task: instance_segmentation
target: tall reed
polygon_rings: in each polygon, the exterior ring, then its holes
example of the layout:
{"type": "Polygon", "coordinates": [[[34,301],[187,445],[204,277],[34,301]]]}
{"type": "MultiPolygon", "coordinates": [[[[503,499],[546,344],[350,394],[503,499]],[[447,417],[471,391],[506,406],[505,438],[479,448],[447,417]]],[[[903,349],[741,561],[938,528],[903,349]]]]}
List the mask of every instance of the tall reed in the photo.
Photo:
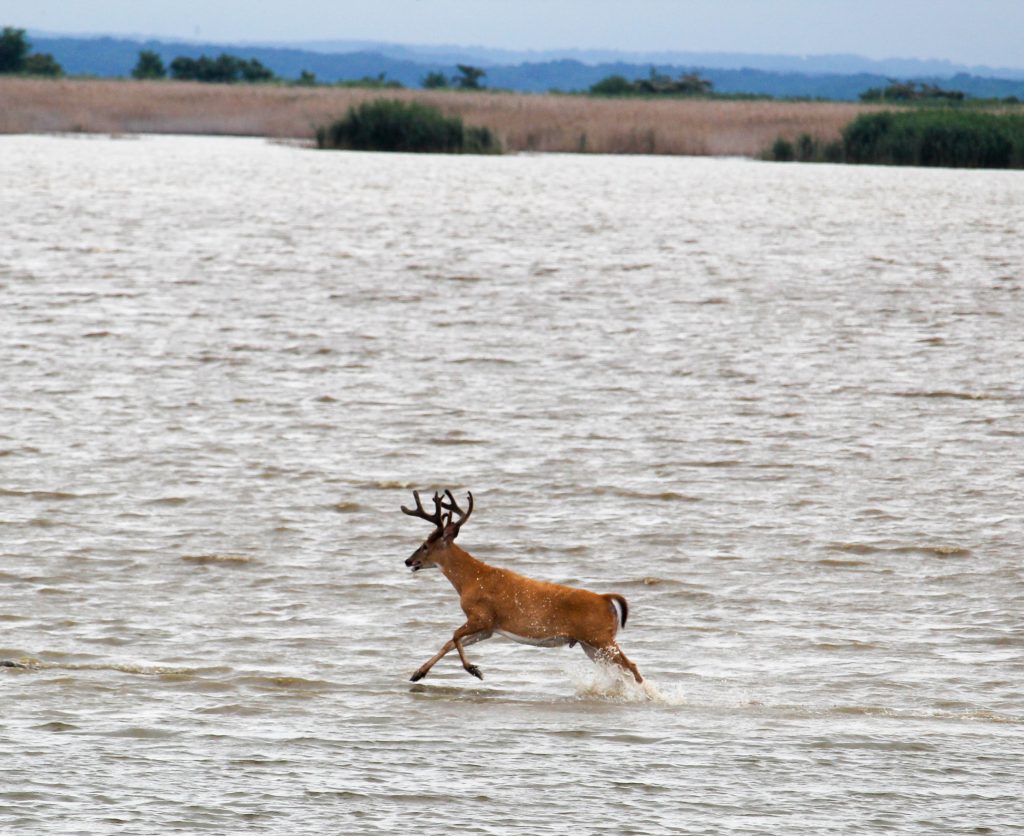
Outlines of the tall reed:
{"type": "MultiPolygon", "coordinates": [[[[779,136],[794,139],[804,132],[824,142],[839,139],[842,128],[858,114],[878,110],[877,106],[849,103],[750,101],[612,99],[570,95],[535,95],[449,90],[393,90],[387,97],[409,102],[414,101],[436,106],[447,116],[459,116],[467,124],[486,126],[508,151],[757,156],[779,136]]],[[[339,118],[348,108],[380,96],[380,91],[355,88],[207,84],[166,81],[103,80],[43,80],[0,78],[0,132],[84,131],[88,132],[221,134],[313,139],[315,128],[339,118]]]]}

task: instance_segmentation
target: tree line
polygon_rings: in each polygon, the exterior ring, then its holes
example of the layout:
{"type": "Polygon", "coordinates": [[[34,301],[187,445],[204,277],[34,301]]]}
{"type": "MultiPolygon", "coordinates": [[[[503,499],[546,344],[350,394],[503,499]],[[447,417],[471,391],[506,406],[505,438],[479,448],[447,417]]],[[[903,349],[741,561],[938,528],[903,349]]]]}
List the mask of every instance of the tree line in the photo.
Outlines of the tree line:
{"type": "MultiPolygon", "coordinates": [[[[256,59],[244,59],[225,53],[213,58],[203,55],[196,59],[184,56],[175,58],[167,67],[158,52],[150,50],[142,50],[131,73],[132,77],[138,79],[161,79],[169,77],[178,80],[223,83],[245,82],[252,83],[282,81],[272,71],[256,59]]],[[[485,70],[469,65],[457,64],[458,75],[450,77],[438,71],[429,72],[422,81],[422,86],[427,89],[439,89],[450,88],[473,90],[483,89],[482,78],[487,75],[485,70]]],[[[344,86],[362,86],[382,89],[395,89],[404,87],[400,82],[387,79],[383,73],[375,77],[366,77],[352,81],[339,83],[344,86]]],[[[318,84],[315,74],[303,69],[294,83],[309,86],[318,84]]]]}
{"type": "Polygon", "coordinates": [[[659,72],[652,66],[647,78],[630,80],[621,75],[612,75],[600,80],[589,88],[589,92],[594,95],[613,96],[655,96],[664,95],[687,96],[707,96],[713,93],[713,83],[695,72],[683,73],[677,80],[659,72]]]}
{"type": "MultiPolygon", "coordinates": [[[[130,76],[137,79],[171,79],[215,83],[249,83],[272,82],[314,86],[320,83],[314,73],[303,69],[297,79],[282,79],[257,59],[247,59],[226,53],[215,56],[201,55],[197,58],[177,56],[167,66],[160,54],[152,50],[141,50],[130,76]]],[[[652,67],[647,77],[629,79],[621,75],[607,76],[591,86],[587,92],[598,96],[684,97],[723,96],[715,92],[713,82],[696,72],[685,72],[674,78],[652,67]]],[[[6,25],[0,32],[0,74],[18,74],[57,77],[64,75],[64,69],[51,53],[33,52],[25,30],[6,25]]],[[[902,81],[890,79],[888,85],[870,88],[859,95],[863,102],[910,104],[919,103],[960,103],[969,98],[963,91],[943,88],[926,82],[902,81]]],[[[421,80],[422,87],[430,89],[484,90],[483,78],[488,74],[484,69],[466,64],[457,64],[457,74],[450,76],[440,71],[430,71],[421,80]]],[[[403,84],[382,75],[336,83],[341,86],[355,86],[382,89],[402,88],[403,84]]],[[[1016,103],[1016,97],[1007,97],[1003,102],[1016,103]]]]}
{"type": "MultiPolygon", "coordinates": [[[[246,59],[227,53],[216,56],[201,55],[197,58],[178,56],[167,65],[159,53],[153,50],[141,50],[131,73],[132,78],[143,80],[166,79],[212,83],[259,83],[284,81],[258,59],[246,59]]],[[[33,53],[25,30],[6,25],[0,32],[0,74],[20,74],[57,77],[64,76],[64,70],[51,53],[33,53]]],[[[431,71],[422,79],[422,87],[429,89],[446,89],[479,90],[484,88],[482,80],[486,75],[485,69],[458,63],[457,74],[450,77],[439,71],[431,71]]],[[[392,89],[404,87],[400,82],[386,79],[383,73],[376,77],[369,77],[341,83],[341,85],[392,89]]],[[[299,85],[312,86],[319,83],[315,74],[303,69],[298,78],[291,82],[299,85]]]]}
{"type": "Polygon", "coordinates": [[[278,78],[271,70],[256,59],[245,59],[226,53],[213,57],[201,55],[197,58],[179,56],[172,60],[168,69],[159,54],[151,50],[141,50],[136,64],[131,73],[132,77],[138,79],[161,79],[169,76],[177,80],[213,83],[254,83],[274,81],[278,78]]]}
{"type": "Polygon", "coordinates": [[[33,53],[24,29],[19,29],[6,25],[0,32],[0,74],[22,74],[55,77],[65,74],[63,69],[51,53],[33,53]]]}
{"type": "Polygon", "coordinates": [[[860,101],[871,102],[887,101],[902,102],[909,102],[934,100],[962,101],[966,97],[962,91],[954,90],[948,90],[927,83],[903,82],[891,80],[887,86],[870,88],[859,95],[860,101]]]}

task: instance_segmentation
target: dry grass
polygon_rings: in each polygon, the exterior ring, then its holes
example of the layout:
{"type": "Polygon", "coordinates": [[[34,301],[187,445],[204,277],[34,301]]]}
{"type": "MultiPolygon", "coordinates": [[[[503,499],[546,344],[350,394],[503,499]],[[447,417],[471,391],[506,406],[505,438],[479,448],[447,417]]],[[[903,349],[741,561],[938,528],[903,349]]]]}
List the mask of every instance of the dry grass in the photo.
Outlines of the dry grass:
{"type": "Polygon", "coordinates": [[[522,151],[712,155],[760,155],[779,135],[791,139],[804,132],[825,141],[837,139],[842,128],[858,114],[884,108],[852,103],[745,101],[602,99],[581,96],[509,94],[505,93],[262,86],[115,80],[60,80],[0,78],[0,133],[78,132],[219,134],[295,138],[312,137],[315,126],[341,117],[350,105],[383,96],[438,105],[445,113],[462,117],[466,124],[490,127],[510,151],[522,151]]]}

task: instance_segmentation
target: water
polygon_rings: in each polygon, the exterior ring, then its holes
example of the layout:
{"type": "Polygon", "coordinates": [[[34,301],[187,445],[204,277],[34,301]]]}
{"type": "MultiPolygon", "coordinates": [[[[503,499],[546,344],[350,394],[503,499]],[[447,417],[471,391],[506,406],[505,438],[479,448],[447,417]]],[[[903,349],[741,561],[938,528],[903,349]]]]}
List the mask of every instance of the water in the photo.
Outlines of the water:
{"type": "Polygon", "coordinates": [[[13,832],[90,833],[220,832],[721,833],[1008,832],[1024,824],[1019,788],[1024,724],[1024,575],[1021,568],[1024,411],[1024,176],[1010,173],[771,165],[739,160],[538,156],[461,158],[325,153],[248,139],[3,137],[0,141],[0,363],[0,657],[23,666],[0,669],[0,829],[13,832]],[[411,575],[402,564],[430,528],[398,512],[413,488],[473,489],[477,506],[459,541],[480,558],[538,577],[628,596],[632,616],[619,641],[649,680],[645,690],[589,663],[578,649],[533,649],[497,639],[468,648],[485,681],[466,676],[453,653],[416,686],[406,680],[463,623],[454,592],[438,572],[411,575]]]}

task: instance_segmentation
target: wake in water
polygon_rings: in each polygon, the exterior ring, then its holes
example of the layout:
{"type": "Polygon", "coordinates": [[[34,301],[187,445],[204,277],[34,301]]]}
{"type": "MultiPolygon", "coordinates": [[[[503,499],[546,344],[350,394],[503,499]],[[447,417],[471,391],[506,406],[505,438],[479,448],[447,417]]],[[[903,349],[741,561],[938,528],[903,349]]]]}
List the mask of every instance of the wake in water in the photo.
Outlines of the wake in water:
{"type": "Polygon", "coordinates": [[[675,688],[667,693],[661,689],[648,677],[641,684],[623,674],[621,669],[609,663],[600,661],[591,662],[575,661],[569,665],[568,673],[576,692],[577,697],[588,699],[596,699],[628,703],[640,703],[647,702],[668,705],[681,705],[685,703],[685,699],[680,688],[675,688]]]}
{"type": "Polygon", "coordinates": [[[640,684],[625,676],[618,668],[602,662],[589,664],[583,661],[573,661],[566,670],[574,686],[577,698],[626,703],[649,703],[667,706],[687,706],[695,710],[735,713],[751,712],[789,719],[869,717],[909,721],[977,722],[1016,725],[1024,724],[1024,715],[979,708],[952,710],[923,706],[916,708],[899,708],[880,705],[795,704],[764,701],[744,692],[706,693],[698,685],[696,694],[687,696],[679,685],[664,690],[648,679],[640,684]]]}

